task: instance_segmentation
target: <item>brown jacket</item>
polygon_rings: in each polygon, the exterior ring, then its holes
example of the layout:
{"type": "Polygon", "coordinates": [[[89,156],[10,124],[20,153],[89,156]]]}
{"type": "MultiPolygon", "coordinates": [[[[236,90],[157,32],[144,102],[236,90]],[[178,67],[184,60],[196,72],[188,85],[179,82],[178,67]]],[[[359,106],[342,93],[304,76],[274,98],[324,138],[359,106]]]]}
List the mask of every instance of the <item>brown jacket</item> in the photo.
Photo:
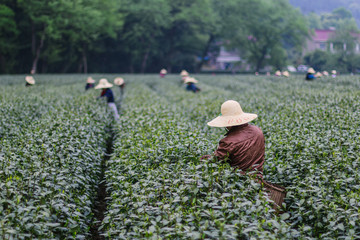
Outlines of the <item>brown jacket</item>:
{"type": "Polygon", "coordinates": [[[219,160],[223,160],[227,159],[227,162],[233,167],[241,169],[242,171],[253,170],[263,171],[264,158],[265,152],[265,141],[264,136],[260,128],[252,125],[247,124],[243,124],[243,125],[232,127],[229,132],[225,135],[226,137],[220,140],[219,145],[216,151],[215,150],[215,155],[219,160]]]}

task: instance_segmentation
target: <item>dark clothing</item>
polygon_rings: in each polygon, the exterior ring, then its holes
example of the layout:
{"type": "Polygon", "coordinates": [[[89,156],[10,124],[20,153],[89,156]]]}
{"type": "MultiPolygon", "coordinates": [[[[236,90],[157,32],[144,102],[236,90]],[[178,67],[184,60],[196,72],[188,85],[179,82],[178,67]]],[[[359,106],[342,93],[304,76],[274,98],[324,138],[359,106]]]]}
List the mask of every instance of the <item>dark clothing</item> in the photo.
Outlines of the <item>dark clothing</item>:
{"type": "Polygon", "coordinates": [[[186,90],[188,91],[192,91],[196,93],[197,92],[201,90],[197,87],[196,86],[194,83],[190,83],[188,84],[187,85],[186,90]]]}
{"type": "Polygon", "coordinates": [[[262,173],[263,169],[265,150],[265,139],[261,129],[255,126],[247,124],[243,124],[243,125],[232,127],[229,132],[225,135],[226,137],[219,141],[219,145],[214,155],[220,160],[226,160],[233,167],[241,169],[243,172],[256,169],[262,173]]]}
{"type": "Polygon", "coordinates": [[[28,87],[33,86],[27,82],[26,82],[25,86],[28,87]]]}
{"type": "Polygon", "coordinates": [[[85,87],[85,90],[87,90],[94,87],[94,84],[88,83],[87,83],[85,87]]]}
{"type": "Polygon", "coordinates": [[[307,73],[306,76],[306,80],[312,80],[317,78],[313,75],[315,74],[307,73]]]}
{"type": "Polygon", "coordinates": [[[106,88],[105,90],[104,88],[100,96],[101,97],[105,97],[103,96],[107,97],[107,102],[110,103],[114,103],[114,96],[112,90],[110,88],[106,88]]]}

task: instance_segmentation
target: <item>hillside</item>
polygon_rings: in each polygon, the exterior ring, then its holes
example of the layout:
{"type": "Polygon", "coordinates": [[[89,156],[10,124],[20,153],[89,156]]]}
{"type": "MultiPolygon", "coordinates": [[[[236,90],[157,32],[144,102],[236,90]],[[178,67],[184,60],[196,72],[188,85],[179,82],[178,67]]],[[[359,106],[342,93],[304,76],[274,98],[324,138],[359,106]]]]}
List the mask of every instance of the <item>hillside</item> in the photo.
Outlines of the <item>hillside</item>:
{"type": "Polygon", "coordinates": [[[307,14],[313,11],[314,12],[321,14],[321,13],[330,12],[337,8],[341,7],[345,7],[347,9],[351,11],[359,26],[360,26],[360,1],[358,0],[315,0],[317,1],[311,0],[289,0],[290,3],[294,6],[300,8],[303,13],[307,14]]]}

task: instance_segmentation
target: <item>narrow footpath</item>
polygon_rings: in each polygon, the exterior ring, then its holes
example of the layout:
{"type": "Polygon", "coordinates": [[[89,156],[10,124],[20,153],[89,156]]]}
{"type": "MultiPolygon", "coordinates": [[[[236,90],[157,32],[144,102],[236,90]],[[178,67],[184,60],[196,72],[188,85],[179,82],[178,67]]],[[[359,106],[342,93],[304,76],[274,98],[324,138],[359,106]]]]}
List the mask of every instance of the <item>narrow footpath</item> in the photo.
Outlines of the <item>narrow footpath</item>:
{"type": "Polygon", "coordinates": [[[95,202],[93,206],[92,211],[94,215],[94,219],[92,224],[90,228],[91,240],[105,240],[105,237],[101,235],[99,228],[105,216],[105,213],[107,208],[107,204],[106,199],[109,193],[107,193],[106,188],[107,183],[106,182],[105,172],[106,170],[106,162],[110,159],[113,152],[113,146],[115,138],[115,134],[111,124],[106,128],[107,134],[108,132],[108,137],[106,141],[106,150],[104,154],[103,158],[101,162],[101,167],[100,180],[98,185],[97,196],[95,202]]]}

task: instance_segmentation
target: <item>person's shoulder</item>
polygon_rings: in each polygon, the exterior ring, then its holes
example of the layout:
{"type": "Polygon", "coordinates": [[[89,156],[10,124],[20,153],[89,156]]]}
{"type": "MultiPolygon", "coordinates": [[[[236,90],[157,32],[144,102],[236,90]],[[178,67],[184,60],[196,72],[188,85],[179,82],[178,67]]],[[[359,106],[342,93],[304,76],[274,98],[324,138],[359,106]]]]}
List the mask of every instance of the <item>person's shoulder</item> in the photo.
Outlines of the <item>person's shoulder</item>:
{"type": "Polygon", "coordinates": [[[262,133],[262,131],[260,127],[253,125],[249,124],[248,127],[249,129],[255,132],[263,134],[262,133]]]}

